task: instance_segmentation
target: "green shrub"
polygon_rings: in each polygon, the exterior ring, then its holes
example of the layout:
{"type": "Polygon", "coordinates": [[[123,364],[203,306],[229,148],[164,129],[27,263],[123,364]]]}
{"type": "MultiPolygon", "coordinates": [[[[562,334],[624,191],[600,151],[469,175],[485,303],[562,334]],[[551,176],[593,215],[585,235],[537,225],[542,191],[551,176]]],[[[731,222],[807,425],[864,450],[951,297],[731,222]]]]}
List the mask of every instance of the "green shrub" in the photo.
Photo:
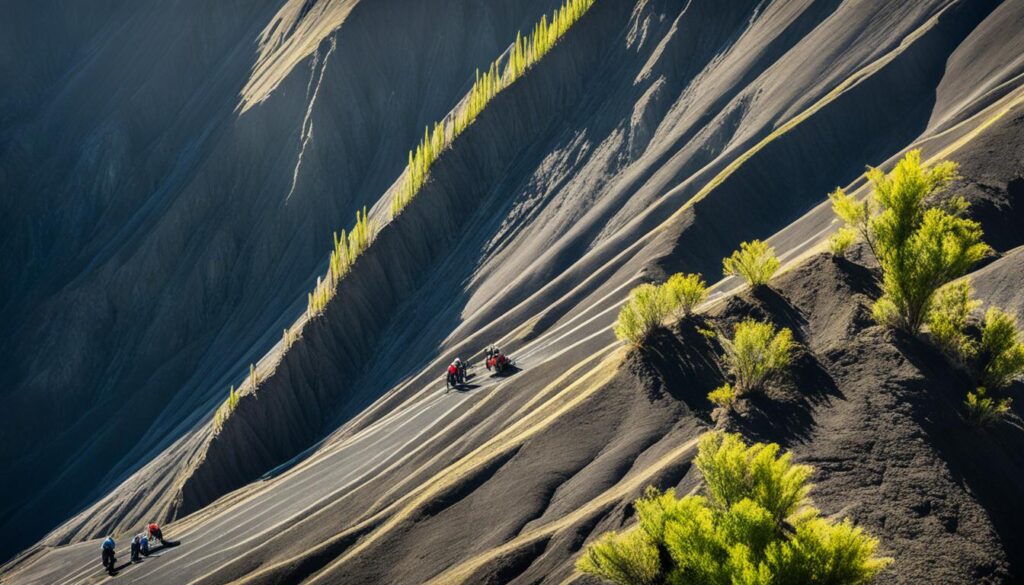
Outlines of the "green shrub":
{"type": "Polygon", "coordinates": [[[671,276],[663,286],[664,293],[667,297],[666,301],[671,307],[672,312],[678,317],[685,317],[691,315],[695,307],[706,299],[708,294],[705,283],[699,274],[684,274],[678,273],[671,276]]]}
{"type": "Polygon", "coordinates": [[[617,338],[628,341],[634,345],[639,346],[643,344],[647,338],[663,321],[669,314],[671,309],[663,288],[653,284],[642,284],[632,290],[629,298],[620,310],[614,329],[617,338]]]}
{"type": "Polygon", "coordinates": [[[981,383],[988,388],[999,389],[1009,385],[1014,378],[1024,373],[1024,345],[1021,341],[1021,335],[1017,328],[1016,319],[1011,315],[993,306],[986,313],[983,327],[980,352],[981,356],[981,383]]]}
{"type": "Polygon", "coordinates": [[[736,251],[729,257],[723,260],[723,273],[727,276],[740,276],[749,284],[753,286],[766,285],[781,265],[776,257],[774,250],[766,243],[759,240],[754,241],[742,243],[740,249],[736,251]]]}
{"type": "Polygon", "coordinates": [[[780,585],[858,585],[870,582],[891,560],[874,556],[879,542],[846,520],[836,523],[822,517],[808,500],[810,467],[792,464],[790,454],[779,455],[778,444],[746,446],[738,435],[715,432],[702,436],[695,463],[705,478],[707,496],[691,495],[677,500],[673,489],[662,493],[652,487],[635,504],[639,526],[625,534],[608,533],[587,547],[575,566],[581,571],[613,583],[632,584],[734,585],[739,584],[780,585]]]}
{"type": "Polygon", "coordinates": [[[614,330],[617,337],[638,346],[642,345],[649,334],[671,316],[687,316],[691,314],[695,306],[704,300],[707,295],[705,284],[699,275],[693,274],[686,275],[677,273],[673,275],[662,285],[644,284],[633,289],[628,300],[621,309],[614,330]]]}
{"type": "Polygon", "coordinates": [[[966,364],[974,357],[978,349],[977,343],[967,334],[966,329],[970,313],[979,306],[980,302],[971,299],[971,289],[969,281],[963,280],[946,285],[938,291],[932,304],[928,319],[929,329],[932,339],[938,347],[960,363],[966,364]]]}
{"type": "Polygon", "coordinates": [[[980,387],[974,392],[969,392],[965,403],[968,420],[980,427],[988,426],[999,420],[1009,412],[1011,402],[1010,398],[994,399],[988,396],[985,388],[980,387]]]}
{"type": "Polygon", "coordinates": [[[773,376],[782,372],[789,367],[793,359],[793,353],[796,345],[791,330],[787,328],[777,329],[771,324],[748,319],[736,325],[733,338],[721,340],[725,351],[725,360],[729,373],[733,376],[737,395],[758,390],[773,376]]]}
{"type": "Polygon", "coordinates": [[[829,248],[830,252],[834,257],[841,258],[845,257],[848,250],[856,240],[857,236],[857,232],[854,228],[848,227],[842,227],[829,238],[829,248]]]}
{"type": "Polygon", "coordinates": [[[880,323],[916,334],[927,319],[935,293],[942,285],[961,276],[990,250],[982,241],[980,224],[961,216],[968,210],[964,198],[952,198],[940,207],[934,197],[957,177],[956,164],[948,161],[929,167],[921,163],[920,150],[908,152],[889,175],[876,168],[870,168],[866,175],[874,190],[870,201],[857,202],[840,188],[830,195],[835,213],[865,240],[883,270],[883,295],[875,304],[873,314],[880,323]]]}
{"type": "Polygon", "coordinates": [[[738,398],[738,394],[733,386],[729,384],[725,384],[710,392],[707,397],[710,401],[718,406],[728,409],[732,407],[738,398]]]}

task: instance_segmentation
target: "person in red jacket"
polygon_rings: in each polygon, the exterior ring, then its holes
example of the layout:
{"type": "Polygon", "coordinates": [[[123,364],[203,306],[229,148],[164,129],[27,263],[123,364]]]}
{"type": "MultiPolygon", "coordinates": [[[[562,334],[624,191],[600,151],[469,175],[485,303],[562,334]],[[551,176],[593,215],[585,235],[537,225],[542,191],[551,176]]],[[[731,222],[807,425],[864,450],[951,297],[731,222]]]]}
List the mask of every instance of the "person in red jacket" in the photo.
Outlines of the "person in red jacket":
{"type": "Polygon", "coordinates": [[[453,363],[448,366],[447,375],[446,390],[458,386],[458,375],[459,374],[458,367],[453,363]]]}
{"type": "Polygon", "coordinates": [[[159,540],[162,545],[167,545],[163,537],[162,532],[158,524],[154,522],[149,524],[147,529],[149,536],[150,543],[155,540],[159,540]]]}

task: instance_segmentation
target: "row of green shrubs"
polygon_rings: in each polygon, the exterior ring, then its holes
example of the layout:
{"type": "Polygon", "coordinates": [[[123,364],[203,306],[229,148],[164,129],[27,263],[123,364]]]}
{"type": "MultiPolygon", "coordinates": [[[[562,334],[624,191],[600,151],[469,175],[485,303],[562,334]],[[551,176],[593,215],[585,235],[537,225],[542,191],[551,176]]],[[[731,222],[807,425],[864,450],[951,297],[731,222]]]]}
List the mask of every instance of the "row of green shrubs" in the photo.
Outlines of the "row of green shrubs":
{"type": "MultiPolygon", "coordinates": [[[[318,277],[317,283],[314,289],[308,296],[307,315],[311,317],[321,314],[329,301],[333,298],[339,282],[350,270],[356,259],[366,251],[376,236],[379,228],[376,221],[370,219],[365,206],[361,212],[357,211],[355,224],[349,233],[342,229],[340,236],[336,231],[333,235],[334,245],[330,255],[328,271],[325,277],[318,277]]],[[[290,345],[287,333],[285,337],[286,345],[290,345]]]]}
{"type": "Polygon", "coordinates": [[[418,193],[427,180],[431,167],[441,152],[472,123],[494,97],[521,77],[550,50],[567,31],[589,10],[596,0],[564,0],[563,5],[555,10],[550,20],[544,14],[528,37],[518,33],[514,43],[506,55],[494,61],[485,72],[476,71],[476,79],[467,97],[452,117],[447,117],[424,130],[424,136],[418,147],[409,153],[407,167],[402,180],[394,193],[390,208],[391,218],[396,217],[418,193]]]}
{"type": "MultiPolygon", "coordinates": [[[[398,215],[418,193],[427,179],[431,167],[438,156],[452,141],[466,129],[494,97],[522,76],[547,53],[579,18],[588,11],[596,0],[566,0],[556,9],[549,20],[547,15],[543,15],[529,36],[525,37],[520,33],[506,55],[493,62],[484,74],[477,71],[476,80],[464,101],[452,117],[448,117],[425,129],[421,143],[410,152],[406,169],[391,201],[390,214],[392,218],[398,215]]],[[[377,224],[369,219],[365,207],[361,214],[357,211],[356,222],[350,233],[334,233],[334,244],[326,276],[318,278],[315,288],[308,296],[307,313],[310,318],[321,314],[334,295],[339,281],[346,275],[356,259],[372,242],[379,228],[377,224]]],[[[292,342],[292,334],[285,332],[284,339],[286,346],[292,342]]]]}

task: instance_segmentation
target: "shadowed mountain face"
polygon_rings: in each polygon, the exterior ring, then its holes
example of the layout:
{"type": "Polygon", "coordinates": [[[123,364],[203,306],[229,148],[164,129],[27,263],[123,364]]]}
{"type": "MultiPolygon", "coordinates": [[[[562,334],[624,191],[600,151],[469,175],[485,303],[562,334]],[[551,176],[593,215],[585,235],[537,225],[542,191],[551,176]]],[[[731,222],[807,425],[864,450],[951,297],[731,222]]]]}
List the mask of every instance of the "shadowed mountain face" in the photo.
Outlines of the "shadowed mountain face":
{"type": "Polygon", "coordinates": [[[265,27],[290,9],[275,2],[54,2],[14,6],[2,26],[0,165],[2,185],[0,316],[0,385],[5,406],[0,415],[0,476],[21,478],[0,487],[0,556],[7,556],[106,491],[202,419],[304,308],[305,297],[335,230],[350,223],[356,209],[374,202],[402,169],[406,151],[426,124],[441,116],[461,97],[472,74],[554,2],[448,2],[429,7],[420,3],[374,2],[349,15],[355,24],[349,36],[291,25],[291,42],[306,45],[309,54],[291,70],[274,69],[276,92],[243,116],[238,113],[265,27]],[[429,11],[445,12],[447,19],[427,18],[429,11]]]}
{"type": "Polygon", "coordinates": [[[1024,1],[750,2],[599,0],[536,67],[499,95],[435,163],[425,188],[358,261],[321,317],[305,320],[305,293],[323,271],[332,234],[365,205],[382,223],[409,147],[464,96],[475,75],[557,1],[512,1],[64,2],[51,1],[17,7],[0,29],[0,159],[1,282],[0,287],[0,475],[19,478],[0,487],[0,556],[7,557],[40,540],[1,570],[15,582],[88,582],[100,579],[94,537],[125,534],[156,518],[183,544],[121,574],[129,582],[563,582],[577,578],[571,563],[589,537],[631,524],[629,502],[651,484],[688,490],[700,483],[689,464],[697,436],[711,425],[705,395],[722,381],[713,346],[685,322],[661,336],[648,352],[626,352],[609,329],[631,285],[676,271],[701,272],[716,288],[705,318],[722,325],[753,313],[797,330],[807,355],[779,403],[757,404],[733,425],[749,437],[781,442],[818,468],[816,502],[826,512],[847,514],[881,539],[884,552],[897,559],[885,582],[1000,583],[1024,579],[1017,499],[1023,494],[1020,426],[980,435],[960,421],[957,408],[969,382],[921,342],[887,335],[867,315],[877,276],[864,266],[812,256],[834,227],[825,194],[839,184],[863,194],[863,165],[887,165],[909,147],[962,162],[962,190],[1001,257],[975,274],[979,297],[1024,315],[1020,293],[1024,161],[1024,1]],[[769,238],[788,268],[774,291],[748,292],[720,276],[722,256],[753,238],[769,238]],[[213,411],[255,362],[261,383],[215,433],[213,411]],[[467,388],[445,393],[438,375],[456,354],[478,365],[467,388]],[[479,366],[483,348],[496,343],[516,357],[518,372],[499,379],[479,366]],[[280,331],[300,318],[302,336],[286,349],[280,331]]]}

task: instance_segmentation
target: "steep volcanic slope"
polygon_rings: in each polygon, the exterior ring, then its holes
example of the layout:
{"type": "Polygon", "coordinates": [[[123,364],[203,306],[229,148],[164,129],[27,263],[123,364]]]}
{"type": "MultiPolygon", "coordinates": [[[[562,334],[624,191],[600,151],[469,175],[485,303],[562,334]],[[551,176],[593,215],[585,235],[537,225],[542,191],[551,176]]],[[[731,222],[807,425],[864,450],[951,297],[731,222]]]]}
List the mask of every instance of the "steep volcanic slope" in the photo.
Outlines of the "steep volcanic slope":
{"type": "MultiPolygon", "coordinates": [[[[794,266],[832,227],[823,193],[917,143],[926,153],[962,159],[969,190],[1000,252],[1022,244],[1012,227],[1020,212],[1018,158],[991,154],[1021,138],[1020,55],[1021,2],[797,3],[599,2],[540,65],[499,97],[437,163],[425,190],[359,262],[323,316],[310,322],[289,352],[270,354],[256,398],[247,397],[215,438],[207,419],[110,494],[4,569],[17,582],[78,582],[98,579],[94,541],[47,549],[114,525],[122,533],[149,515],[191,513],[168,528],[184,544],[123,573],[121,580],[145,582],[421,582],[559,582],[572,577],[572,559],[589,535],[628,522],[628,502],[649,484],[695,486],[689,463],[696,436],[709,425],[705,393],[721,381],[710,342],[683,324],[648,355],[626,354],[607,328],[631,284],[667,270],[699,270],[716,281],[721,257],[742,240],[769,236],[794,266]],[[436,373],[454,354],[475,355],[495,340],[518,357],[522,371],[506,379],[478,376],[467,392],[442,393],[436,373]]],[[[963,382],[926,348],[886,336],[863,317],[873,284],[865,269],[817,258],[781,279],[773,296],[733,296],[710,311],[721,323],[758,310],[797,327],[809,351],[779,407],[765,404],[733,424],[753,436],[782,440],[822,468],[818,503],[867,524],[897,561],[892,581],[999,582],[1021,577],[1010,502],[1019,492],[1019,429],[979,439],[955,417],[963,382]],[[983,493],[982,477],[1001,473],[1001,488],[983,493]],[[970,441],[977,442],[982,463],[968,462],[970,441]],[[937,401],[924,393],[934,383],[937,401]]],[[[979,272],[979,291],[1010,291],[1017,251],[979,272]]],[[[339,52],[348,26],[358,31],[357,6],[338,35],[339,52]]],[[[723,295],[737,286],[727,279],[715,287],[723,295]]]]}
{"type": "Polygon", "coordinates": [[[322,16],[339,2],[119,2],[100,1],[23,3],[4,8],[0,134],[0,247],[0,308],[0,379],[5,407],[0,414],[0,475],[19,478],[0,487],[0,556],[7,556],[109,489],[196,424],[299,313],[333,230],[350,222],[356,208],[373,203],[401,169],[405,151],[423,125],[444,114],[462,94],[474,68],[482,66],[553,1],[451,2],[376,1],[346,13],[352,32],[336,33],[340,18],[325,28],[322,16]],[[256,50],[274,60],[284,33],[289,47],[303,46],[306,57],[297,68],[276,63],[269,75],[278,91],[240,116],[240,93],[248,84],[256,50]],[[287,32],[266,26],[284,19],[287,32]],[[448,18],[428,18],[428,11],[442,11],[448,18]],[[306,5],[304,16],[295,14],[295,4],[306,5]]]}

